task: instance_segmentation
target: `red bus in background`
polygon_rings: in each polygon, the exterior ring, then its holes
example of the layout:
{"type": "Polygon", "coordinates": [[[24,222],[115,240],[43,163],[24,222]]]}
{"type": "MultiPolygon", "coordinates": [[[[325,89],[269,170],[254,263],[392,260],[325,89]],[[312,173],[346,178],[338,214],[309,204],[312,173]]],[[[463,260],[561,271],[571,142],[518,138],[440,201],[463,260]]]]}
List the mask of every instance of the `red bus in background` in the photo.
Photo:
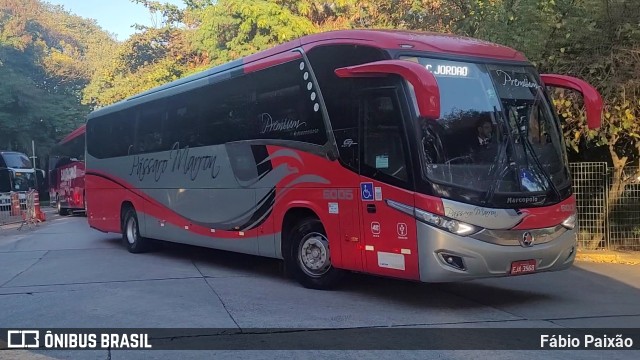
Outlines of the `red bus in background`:
{"type": "Polygon", "coordinates": [[[84,160],[85,148],[85,125],[82,125],[67,136],[53,148],[49,157],[49,171],[48,175],[49,183],[49,192],[51,204],[56,207],[58,214],[66,216],[69,212],[85,210],[85,164],[84,160]]]}
{"type": "Polygon", "coordinates": [[[333,287],[345,270],[426,282],[445,282],[563,270],[571,267],[576,255],[576,209],[560,120],[552,105],[546,86],[570,88],[583,93],[590,127],[600,126],[603,100],[595,89],[580,79],[554,74],[540,75],[524,55],[512,49],[475,39],[439,34],[396,31],[348,30],[311,35],[153,89],[91,113],[87,122],[87,207],[89,225],[98,230],[122,234],[124,244],[134,253],[149,249],[150,238],[283,259],[288,270],[307,288],[333,287]]]}

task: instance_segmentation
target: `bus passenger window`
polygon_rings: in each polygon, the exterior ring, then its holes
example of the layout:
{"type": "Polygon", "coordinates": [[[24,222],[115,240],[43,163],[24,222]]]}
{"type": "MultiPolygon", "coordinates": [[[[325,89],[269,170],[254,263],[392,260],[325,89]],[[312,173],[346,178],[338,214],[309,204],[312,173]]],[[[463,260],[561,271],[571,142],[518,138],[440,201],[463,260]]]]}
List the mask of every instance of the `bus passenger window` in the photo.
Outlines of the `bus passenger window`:
{"type": "Polygon", "coordinates": [[[133,112],[128,110],[124,113],[117,113],[113,114],[113,120],[110,121],[111,125],[111,135],[107,138],[117,139],[117,142],[113,144],[105,144],[108,155],[107,157],[115,157],[131,155],[133,154],[133,148],[134,140],[133,136],[134,132],[135,116],[126,116],[133,112]]]}
{"type": "Polygon", "coordinates": [[[169,146],[167,144],[163,143],[162,130],[163,121],[166,116],[166,112],[161,105],[152,103],[151,106],[141,111],[137,126],[137,134],[136,149],[137,153],[146,153],[160,151],[169,150],[169,146]]]}
{"type": "Polygon", "coordinates": [[[296,60],[291,62],[278,65],[251,75],[253,82],[256,86],[256,96],[254,112],[256,128],[253,129],[255,138],[284,140],[309,143],[318,145],[322,145],[327,141],[326,130],[319,101],[319,96],[313,82],[308,79],[309,74],[300,68],[300,61],[296,60]]]}

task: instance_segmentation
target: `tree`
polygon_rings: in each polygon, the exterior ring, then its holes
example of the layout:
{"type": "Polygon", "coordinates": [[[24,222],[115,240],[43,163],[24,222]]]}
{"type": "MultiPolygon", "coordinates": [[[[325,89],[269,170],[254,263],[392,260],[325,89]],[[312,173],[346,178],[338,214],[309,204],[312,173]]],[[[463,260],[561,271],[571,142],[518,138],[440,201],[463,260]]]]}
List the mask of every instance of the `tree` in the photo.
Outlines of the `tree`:
{"type": "Polygon", "coordinates": [[[146,28],[140,33],[135,34],[119,46],[114,56],[108,58],[89,84],[83,90],[83,103],[105,106],[124,99],[128,97],[182,77],[196,70],[203,62],[202,58],[194,51],[190,50],[184,31],[169,27],[162,28],[146,28]]]}
{"type": "Polygon", "coordinates": [[[0,98],[0,147],[31,153],[31,140],[35,140],[38,154],[46,153],[53,144],[82,123],[90,108],[80,103],[81,90],[89,80],[93,69],[98,68],[97,61],[114,41],[92,21],[71,15],[62,8],[49,5],[36,0],[0,0],[0,98]]]}
{"type": "Polygon", "coordinates": [[[288,8],[273,1],[259,0],[222,0],[212,5],[189,9],[189,15],[190,27],[194,29],[190,36],[194,48],[207,55],[213,64],[218,64],[230,61],[274,46],[317,31],[317,29],[309,19],[295,13],[288,8]]]}

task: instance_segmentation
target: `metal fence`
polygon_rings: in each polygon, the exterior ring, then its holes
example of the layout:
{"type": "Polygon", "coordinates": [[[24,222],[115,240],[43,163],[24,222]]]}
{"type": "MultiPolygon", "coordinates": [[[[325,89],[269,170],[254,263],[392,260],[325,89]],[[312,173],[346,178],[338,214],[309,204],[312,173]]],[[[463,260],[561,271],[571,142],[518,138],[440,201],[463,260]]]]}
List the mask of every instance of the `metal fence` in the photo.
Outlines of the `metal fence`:
{"type": "Polygon", "coordinates": [[[0,231],[3,225],[12,224],[20,224],[18,230],[22,230],[24,227],[31,228],[39,224],[44,218],[40,211],[38,194],[34,189],[26,193],[0,193],[0,231]]]}
{"type": "Polygon", "coordinates": [[[612,168],[601,162],[570,163],[577,203],[579,232],[578,237],[579,246],[586,249],[599,249],[640,250],[640,175],[638,167],[629,167],[618,173],[612,168]]]}
{"type": "Polygon", "coordinates": [[[24,217],[23,215],[27,209],[27,200],[24,194],[13,193],[18,198],[20,209],[14,208],[14,203],[12,200],[12,194],[10,193],[0,193],[0,226],[9,224],[18,223],[22,222],[24,217]]]}

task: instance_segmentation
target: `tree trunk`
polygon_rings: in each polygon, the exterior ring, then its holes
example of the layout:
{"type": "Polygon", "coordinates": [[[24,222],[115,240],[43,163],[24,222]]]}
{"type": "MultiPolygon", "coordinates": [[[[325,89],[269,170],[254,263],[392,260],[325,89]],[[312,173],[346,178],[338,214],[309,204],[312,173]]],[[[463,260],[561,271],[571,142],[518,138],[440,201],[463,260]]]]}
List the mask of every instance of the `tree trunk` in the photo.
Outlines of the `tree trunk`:
{"type": "Polygon", "coordinates": [[[613,172],[611,175],[609,187],[607,190],[607,197],[605,200],[605,210],[598,218],[594,227],[598,232],[592,234],[590,239],[587,245],[588,249],[594,250],[603,247],[607,247],[606,241],[608,240],[607,223],[614,208],[618,203],[624,192],[626,186],[630,181],[631,178],[625,179],[624,176],[624,168],[627,161],[626,157],[619,158],[617,155],[613,154],[613,172]],[[601,244],[604,240],[605,244],[601,244]]]}

